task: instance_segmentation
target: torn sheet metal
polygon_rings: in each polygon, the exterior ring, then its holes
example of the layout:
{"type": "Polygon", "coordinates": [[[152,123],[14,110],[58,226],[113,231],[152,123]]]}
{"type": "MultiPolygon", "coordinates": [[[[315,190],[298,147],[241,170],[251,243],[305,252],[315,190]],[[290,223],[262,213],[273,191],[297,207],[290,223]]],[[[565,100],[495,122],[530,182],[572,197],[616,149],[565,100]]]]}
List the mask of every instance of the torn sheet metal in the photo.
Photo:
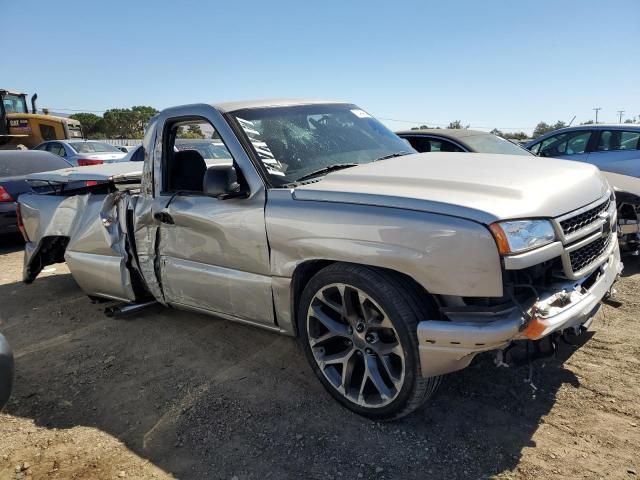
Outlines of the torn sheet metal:
{"type": "Polygon", "coordinates": [[[45,265],[65,260],[72,274],[79,285],[87,294],[125,301],[135,301],[135,296],[127,264],[131,261],[126,245],[126,210],[128,203],[128,194],[121,192],[115,192],[108,194],[87,194],[68,197],[40,195],[21,196],[21,211],[29,241],[25,250],[25,279],[33,280],[45,265]]]}

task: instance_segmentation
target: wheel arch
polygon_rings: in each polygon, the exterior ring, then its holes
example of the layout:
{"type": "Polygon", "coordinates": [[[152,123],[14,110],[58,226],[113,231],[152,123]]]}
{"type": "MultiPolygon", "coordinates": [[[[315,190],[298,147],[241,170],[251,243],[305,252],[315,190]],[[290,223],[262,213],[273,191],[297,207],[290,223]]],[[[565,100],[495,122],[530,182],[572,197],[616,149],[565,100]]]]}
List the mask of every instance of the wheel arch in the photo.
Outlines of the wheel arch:
{"type": "Polygon", "coordinates": [[[302,293],[313,276],[328,266],[336,264],[349,265],[356,265],[367,268],[393,276],[405,286],[408,290],[410,289],[416,296],[424,301],[427,308],[433,308],[440,304],[437,296],[430,293],[412,277],[402,272],[387,268],[364,263],[322,259],[305,260],[297,265],[292,276],[290,286],[290,292],[289,309],[291,317],[291,323],[293,330],[293,335],[297,337],[299,334],[297,324],[297,314],[302,293]]]}

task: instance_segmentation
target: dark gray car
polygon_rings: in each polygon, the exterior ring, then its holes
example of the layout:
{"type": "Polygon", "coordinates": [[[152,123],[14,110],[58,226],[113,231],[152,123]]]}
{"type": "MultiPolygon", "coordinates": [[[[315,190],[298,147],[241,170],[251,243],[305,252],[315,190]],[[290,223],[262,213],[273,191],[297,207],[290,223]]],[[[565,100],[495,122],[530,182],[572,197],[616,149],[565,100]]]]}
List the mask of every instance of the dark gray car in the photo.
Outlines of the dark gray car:
{"type": "Polygon", "coordinates": [[[33,191],[40,191],[52,188],[47,184],[39,186],[36,184],[27,182],[26,178],[29,174],[71,167],[70,163],[63,159],[50,153],[37,151],[18,151],[9,150],[0,152],[0,234],[13,233],[18,232],[18,225],[16,215],[17,201],[20,194],[33,191]]]}

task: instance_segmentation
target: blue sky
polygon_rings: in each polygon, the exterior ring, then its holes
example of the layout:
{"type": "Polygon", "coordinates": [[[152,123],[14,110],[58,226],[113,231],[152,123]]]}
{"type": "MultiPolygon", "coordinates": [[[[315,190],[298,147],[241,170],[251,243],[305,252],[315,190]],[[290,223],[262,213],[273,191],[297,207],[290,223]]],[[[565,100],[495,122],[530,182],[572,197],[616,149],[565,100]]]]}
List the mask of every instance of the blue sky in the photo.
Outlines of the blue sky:
{"type": "MultiPolygon", "coordinates": [[[[640,116],[640,64],[637,51],[640,38],[640,0],[580,1],[338,1],[159,1],[111,1],[107,2],[0,0],[3,38],[11,44],[13,53],[2,58],[1,86],[39,94],[39,106],[55,109],[101,110],[147,104],[160,108],[186,103],[270,97],[313,97],[353,101],[379,118],[405,120],[436,125],[459,119],[471,126],[530,131],[538,121],[593,119],[593,107],[602,107],[600,121],[615,121],[619,109],[627,110],[627,115],[640,116]]],[[[385,120],[392,128],[409,128],[415,124],[385,120]]]]}

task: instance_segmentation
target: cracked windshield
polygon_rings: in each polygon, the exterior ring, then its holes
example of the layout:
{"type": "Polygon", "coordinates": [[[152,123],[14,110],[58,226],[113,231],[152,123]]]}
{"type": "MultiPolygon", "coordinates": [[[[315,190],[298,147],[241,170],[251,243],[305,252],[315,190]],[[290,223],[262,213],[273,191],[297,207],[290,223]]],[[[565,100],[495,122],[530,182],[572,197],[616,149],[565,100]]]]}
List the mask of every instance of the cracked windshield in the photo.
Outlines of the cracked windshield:
{"type": "Polygon", "coordinates": [[[368,163],[391,155],[413,153],[412,148],[369,114],[354,105],[331,105],[323,104],[298,106],[249,109],[236,113],[236,118],[255,149],[273,185],[282,186],[308,179],[335,169],[346,168],[355,164],[368,163]]]}

